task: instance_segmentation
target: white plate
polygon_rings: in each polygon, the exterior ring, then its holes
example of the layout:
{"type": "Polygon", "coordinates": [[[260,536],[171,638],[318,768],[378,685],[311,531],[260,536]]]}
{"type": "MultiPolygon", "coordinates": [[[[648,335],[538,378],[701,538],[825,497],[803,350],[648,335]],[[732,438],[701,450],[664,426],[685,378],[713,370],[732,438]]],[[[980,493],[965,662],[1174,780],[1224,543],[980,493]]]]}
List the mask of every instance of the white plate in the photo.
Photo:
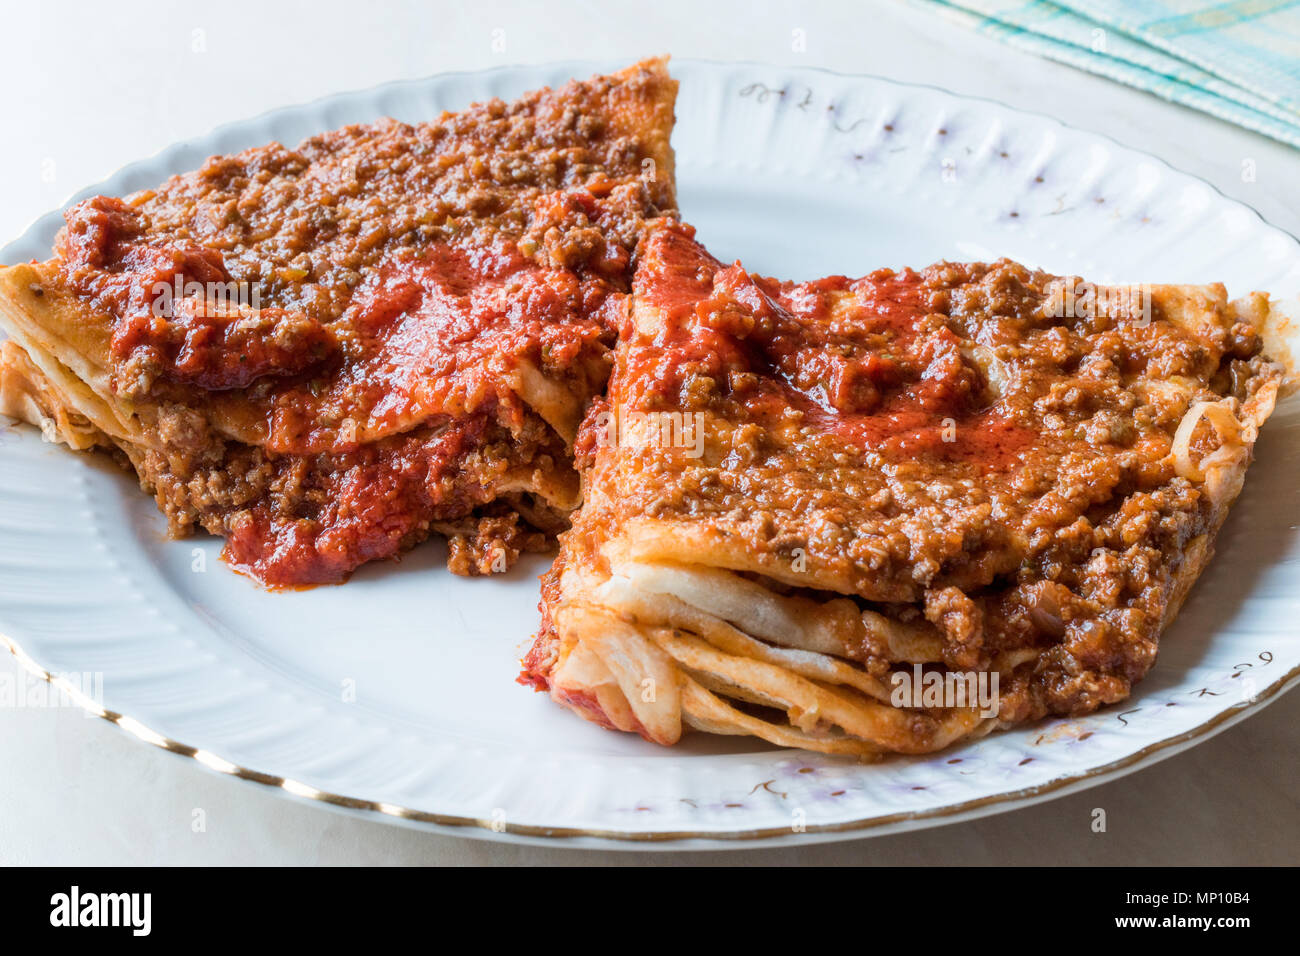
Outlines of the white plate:
{"type": "MultiPolygon", "coordinates": [[[[1300,490],[1300,413],[1284,408],[1266,428],[1246,488],[1220,538],[1219,554],[1163,643],[1159,663],[1130,701],[1087,718],[1022,727],[943,754],[873,765],[769,747],[753,740],[695,736],[673,750],[598,729],[512,682],[537,618],[537,578],[547,559],[529,559],[500,579],[464,581],[445,572],[443,545],[426,543],[397,564],[367,566],[343,587],[271,595],[223,567],[216,539],[166,540],[162,517],[133,481],[94,458],[43,444],[32,428],[0,429],[0,625],[18,658],[42,675],[65,675],[102,699],[83,701],[137,736],[223,771],[340,807],[469,835],[609,846],[611,838],[680,847],[826,839],[918,827],[999,810],[1094,783],[1158,759],[1231,723],[1296,681],[1300,668],[1300,490]]],[[[680,207],[713,252],[759,271],[791,278],[1000,255],[1101,281],[1225,281],[1231,292],[1300,293],[1300,244],[1202,182],[1105,139],[984,101],[878,79],[764,66],[677,62],[680,207]]],[[[277,140],[290,144],[322,130],[387,114],[415,122],[493,95],[507,97],[612,64],[563,64],[434,77],[331,98],[225,127],[125,169],[87,193],[126,194],[198,165],[206,156],[277,140]]],[[[44,218],[0,254],[3,262],[47,257],[58,214],[44,218]]]]}

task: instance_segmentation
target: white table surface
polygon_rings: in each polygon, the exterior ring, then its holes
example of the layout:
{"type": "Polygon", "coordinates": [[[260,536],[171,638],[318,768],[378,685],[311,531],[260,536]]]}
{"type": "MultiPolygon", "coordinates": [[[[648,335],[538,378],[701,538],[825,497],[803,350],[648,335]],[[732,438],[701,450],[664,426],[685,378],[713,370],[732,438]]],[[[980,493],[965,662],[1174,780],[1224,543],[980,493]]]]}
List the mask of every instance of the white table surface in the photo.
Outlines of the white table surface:
{"type": "MultiPolygon", "coordinates": [[[[800,2],[514,3],[276,3],[254,0],[185,4],[120,0],[116,3],[25,4],[7,7],[0,74],[9,131],[0,154],[0,180],[8,185],[0,211],[0,242],[15,237],[37,216],[124,164],[224,122],[325,94],[444,71],[573,58],[622,57],[630,61],[653,53],[809,65],[927,83],[1049,114],[1155,154],[1258,209],[1270,222],[1300,233],[1300,151],[1074,69],[1027,56],[899,2],[800,2]],[[791,49],[795,29],[807,37],[804,53],[791,49]],[[1254,182],[1241,175],[1246,160],[1254,163],[1254,182]]],[[[1300,774],[1296,774],[1300,692],[1197,747],[1129,777],[1075,795],[973,822],[889,837],[779,850],[692,854],[591,853],[561,848],[516,846],[410,831],[284,800],[265,788],[208,773],[190,761],[143,745],[106,723],[69,710],[0,709],[0,864],[715,863],[1091,863],[1295,863],[1300,857],[1300,774]],[[1091,832],[1092,810],[1107,810],[1108,832],[1091,832]],[[194,810],[205,811],[206,832],[192,832],[194,810]]],[[[15,678],[17,664],[0,658],[0,680],[15,678]]]]}

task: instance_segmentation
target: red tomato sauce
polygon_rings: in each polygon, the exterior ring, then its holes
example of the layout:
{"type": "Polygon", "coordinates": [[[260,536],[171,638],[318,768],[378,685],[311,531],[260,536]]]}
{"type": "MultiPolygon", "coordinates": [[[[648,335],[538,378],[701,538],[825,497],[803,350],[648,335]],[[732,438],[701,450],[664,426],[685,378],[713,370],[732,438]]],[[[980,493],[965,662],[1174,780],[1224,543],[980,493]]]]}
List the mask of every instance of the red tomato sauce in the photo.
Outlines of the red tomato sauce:
{"type": "MultiPolygon", "coordinates": [[[[1036,433],[1017,424],[987,399],[983,374],[962,353],[962,341],[934,311],[919,272],[882,270],[856,280],[837,276],[799,284],[752,276],[738,263],[726,268],[691,240],[689,228],[660,233],[652,266],[637,274],[637,292],[664,317],[661,326],[648,335],[643,331],[621,375],[620,390],[632,404],[652,408],[689,406],[700,401],[699,384],[705,378],[707,401],[731,421],[751,419],[771,426],[793,408],[812,428],[835,435],[859,450],[898,460],[922,458],[972,462],[994,470],[1013,466],[1019,452],[1032,444],[1036,433]]],[[[636,334],[630,324],[622,334],[636,334]]]]}

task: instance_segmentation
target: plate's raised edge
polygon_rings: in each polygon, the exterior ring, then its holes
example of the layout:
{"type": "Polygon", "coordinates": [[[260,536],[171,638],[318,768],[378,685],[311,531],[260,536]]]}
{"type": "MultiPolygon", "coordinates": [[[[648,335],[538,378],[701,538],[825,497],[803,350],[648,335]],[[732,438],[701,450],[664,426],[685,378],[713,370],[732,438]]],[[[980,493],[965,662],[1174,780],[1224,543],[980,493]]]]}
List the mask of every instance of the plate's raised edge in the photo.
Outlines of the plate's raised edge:
{"type": "MultiPolygon", "coordinates": [[[[47,671],[6,634],[0,632],[0,641],[27,671],[59,690],[84,710],[111,723],[140,740],[171,753],[190,758],[209,770],[280,790],[297,797],[348,810],[374,813],[408,822],[439,827],[469,827],[530,838],[564,839],[585,838],[626,843],[670,844],[683,841],[718,841],[736,844],[790,837],[795,833],[789,826],[737,831],[714,830],[628,831],[515,824],[505,821],[437,813],[324,791],[298,781],[238,765],[213,753],[166,737],[131,717],[104,709],[70,682],[47,671]]],[[[1220,732],[1266,706],[1300,680],[1300,665],[1267,686],[1256,698],[1228,707],[1198,726],[1149,745],[1116,761],[1028,788],[986,796],[925,811],[902,812],[821,825],[811,825],[798,833],[811,835],[860,832],[882,828],[897,828],[912,822],[930,820],[950,822],[981,815],[1002,804],[1061,796],[1105,782],[1111,776],[1134,771],[1176,754],[1187,745],[1220,732]]]]}

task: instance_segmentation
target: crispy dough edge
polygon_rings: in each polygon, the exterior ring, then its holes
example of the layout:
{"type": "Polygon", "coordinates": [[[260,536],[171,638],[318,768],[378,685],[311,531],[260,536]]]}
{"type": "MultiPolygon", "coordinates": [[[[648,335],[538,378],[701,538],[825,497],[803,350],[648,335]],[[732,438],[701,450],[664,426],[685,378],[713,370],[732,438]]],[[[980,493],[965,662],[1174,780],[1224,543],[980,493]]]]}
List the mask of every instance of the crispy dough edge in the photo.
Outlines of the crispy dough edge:
{"type": "MultiPolygon", "coordinates": [[[[75,306],[46,277],[42,266],[28,264],[0,268],[0,325],[27,361],[20,361],[12,348],[6,350],[3,371],[5,413],[48,430],[47,421],[64,422],[75,413],[114,441],[148,446],[148,430],[133,407],[112,395],[107,368],[107,331],[96,329],[84,310],[75,306]]],[[[78,435],[56,427],[54,436],[75,448],[82,447],[78,435]]]]}

